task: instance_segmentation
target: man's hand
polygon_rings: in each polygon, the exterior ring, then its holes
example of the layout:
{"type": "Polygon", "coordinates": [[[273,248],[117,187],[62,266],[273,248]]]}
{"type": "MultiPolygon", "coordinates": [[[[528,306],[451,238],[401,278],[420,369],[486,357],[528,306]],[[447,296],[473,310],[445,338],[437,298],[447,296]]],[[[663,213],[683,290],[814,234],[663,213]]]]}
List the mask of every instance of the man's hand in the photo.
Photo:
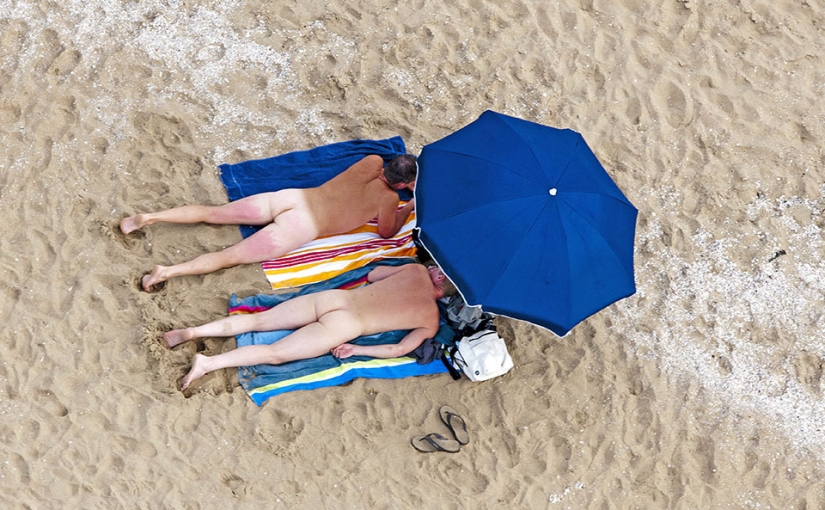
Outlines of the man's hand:
{"type": "Polygon", "coordinates": [[[356,346],[352,344],[348,343],[344,343],[332,349],[331,352],[332,355],[338,358],[346,358],[354,355],[355,353],[356,346]]]}
{"type": "Polygon", "coordinates": [[[398,204],[397,195],[393,195],[394,201],[387,201],[378,212],[378,232],[381,237],[386,239],[396,235],[406,223],[410,215],[415,210],[415,199],[413,198],[402,207],[398,209],[398,204]]]}

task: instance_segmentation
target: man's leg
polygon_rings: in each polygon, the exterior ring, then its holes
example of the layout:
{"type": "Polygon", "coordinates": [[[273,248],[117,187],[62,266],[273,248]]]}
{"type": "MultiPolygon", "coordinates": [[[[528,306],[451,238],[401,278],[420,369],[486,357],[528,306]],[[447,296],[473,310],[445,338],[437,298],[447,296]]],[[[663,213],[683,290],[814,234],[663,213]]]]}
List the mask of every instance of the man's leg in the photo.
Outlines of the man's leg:
{"type": "Polygon", "coordinates": [[[123,233],[128,234],[149,225],[161,222],[188,224],[200,223],[248,225],[264,225],[271,222],[280,211],[281,204],[285,207],[294,207],[294,202],[292,195],[296,190],[289,189],[276,192],[258,194],[219,206],[197,205],[187,205],[153,213],[140,214],[125,218],[121,221],[120,226],[123,233]]]}
{"type": "Polygon", "coordinates": [[[152,272],[143,277],[142,282],[144,290],[149,291],[157,284],[177,276],[206,274],[222,269],[242,264],[254,263],[277,258],[314,239],[317,235],[317,230],[306,208],[285,210],[275,218],[274,222],[235,245],[222,251],[201,255],[187,262],[170,266],[156,265],[152,272]]]}
{"type": "Polygon", "coordinates": [[[332,348],[358,337],[362,330],[356,314],[346,310],[335,310],[322,314],[318,321],[305,326],[271,345],[250,345],[211,357],[197,353],[193,359],[193,365],[189,372],[181,381],[181,390],[185,389],[195,380],[212,371],[225,368],[263,364],[276,365],[291,361],[316,357],[329,352],[332,348]]]}

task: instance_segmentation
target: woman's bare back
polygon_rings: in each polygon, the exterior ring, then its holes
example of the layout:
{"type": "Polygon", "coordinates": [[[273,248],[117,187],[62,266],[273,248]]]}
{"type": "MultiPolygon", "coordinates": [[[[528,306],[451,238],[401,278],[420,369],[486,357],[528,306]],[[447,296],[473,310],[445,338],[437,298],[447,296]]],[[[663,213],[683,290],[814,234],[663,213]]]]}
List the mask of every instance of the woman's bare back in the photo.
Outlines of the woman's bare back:
{"type": "Polygon", "coordinates": [[[414,329],[426,327],[438,329],[439,313],[435,295],[435,288],[425,267],[418,264],[411,264],[403,267],[401,271],[387,278],[358,289],[347,292],[349,299],[349,306],[353,312],[357,314],[365,335],[394,330],[414,329]]]}

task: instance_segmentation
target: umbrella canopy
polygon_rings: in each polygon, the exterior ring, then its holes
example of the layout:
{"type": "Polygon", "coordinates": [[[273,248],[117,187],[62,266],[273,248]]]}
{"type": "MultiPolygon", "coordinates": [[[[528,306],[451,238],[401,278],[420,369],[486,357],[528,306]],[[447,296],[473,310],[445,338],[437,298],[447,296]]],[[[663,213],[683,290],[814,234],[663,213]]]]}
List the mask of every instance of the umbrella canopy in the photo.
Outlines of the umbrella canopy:
{"type": "Polygon", "coordinates": [[[635,292],[633,250],[637,211],[605,171],[580,134],[567,129],[557,129],[486,110],[477,120],[452,134],[423,148],[419,161],[419,171],[415,191],[419,239],[470,305],[481,305],[483,310],[539,324],[562,336],[582,320],[614,302],[635,292]]]}

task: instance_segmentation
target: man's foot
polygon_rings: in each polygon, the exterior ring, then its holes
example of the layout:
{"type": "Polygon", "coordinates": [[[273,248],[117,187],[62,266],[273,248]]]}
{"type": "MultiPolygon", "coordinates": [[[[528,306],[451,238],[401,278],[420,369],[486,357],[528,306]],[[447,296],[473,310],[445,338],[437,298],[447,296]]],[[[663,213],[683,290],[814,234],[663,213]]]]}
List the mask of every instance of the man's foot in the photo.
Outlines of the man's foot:
{"type": "Polygon", "coordinates": [[[168,348],[172,348],[193,338],[193,334],[189,333],[188,329],[177,329],[168,332],[163,335],[164,342],[168,348]]]}
{"type": "Polygon", "coordinates": [[[160,290],[159,284],[166,280],[161,274],[164,268],[163,266],[157,265],[153,270],[142,277],[141,283],[144,291],[151,293],[160,290]]]}
{"type": "Polygon", "coordinates": [[[125,234],[129,234],[136,230],[142,228],[145,224],[145,220],[144,215],[137,215],[125,218],[120,222],[120,227],[121,231],[125,234]]]}
{"type": "Polygon", "coordinates": [[[186,390],[191,383],[202,376],[209,372],[205,365],[207,364],[208,360],[207,356],[200,354],[195,354],[192,366],[189,372],[181,381],[181,391],[186,390]]]}

